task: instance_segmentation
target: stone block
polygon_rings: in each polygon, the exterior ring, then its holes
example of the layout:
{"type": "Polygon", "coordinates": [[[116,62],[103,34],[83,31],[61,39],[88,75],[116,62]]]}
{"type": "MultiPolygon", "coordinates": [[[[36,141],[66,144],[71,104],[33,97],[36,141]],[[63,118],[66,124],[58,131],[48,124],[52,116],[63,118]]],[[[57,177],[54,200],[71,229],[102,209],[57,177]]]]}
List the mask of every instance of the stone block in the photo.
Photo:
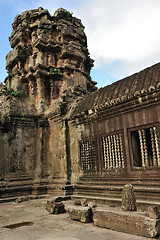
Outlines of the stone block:
{"type": "Polygon", "coordinates": [[[124,186],[122,193],[122,209],[126,211],[136,211],[137,209],[136,204],[136,200],[134,190],[132,185],[130,184],[128,184],[124,186]]]}
{"type": "Polygon", "coordinates": [[[21,202],[30,200],[30,197],[26,196],[21,196],[23,197],[19,197],[14,201],[17,203],[21,203],[21,202]]]}
{"type": "Polygon", "coordinates": [[[159,219],[160,217],[160,215],[159,210],[157,206],[150,206],[148,209],[148,214],[151,219],[159,219]]]}
{"type": "Polygon", "coordinates": [[[48,205],[50,203],[59,202],[60,202],[64,199],[60,196],[56,197],[58,196],[54,197],[50,200],[47,201],[48,205]]]}
{"type": "Polygon", "coordinates": [[[63,203],[61,202],[56,202],[50,203],[52,202],[48,201],[46,206],[46,210],[52,214],[58,214],[66,212],[65,211],[65,207],[63,203]]]}
{"type": "Polygon", "coordinates": [[[51,205],[55,202],[59,202],[71,200],[71,197],[69,196],[54,196],[53,198],[47,201],[47,204],[50,205],[51,203],[51,205]]]}
{"type": "Polygon", "coordinates": [[[131,234],[138,235],[146,237],[154,237],[158,234],[160,234],[160,220],[158,219],[151,219],[144,214],[146,213],[138,212],[125,212],[120,209],[116,210],[116,209],[112,210],[108,207],[109,208],[98,207],[93,209],[92,208],[93,216],[93,221],[96,226],[102,227],[122,232],[125,232],[131,234]]]}
{"type": "Polygon", "coordinates": [[[81,202],[81,206],[84,207],[88,206],[88,202],[87,199],[82,199],[81,202]]]}
{"type": "Polygon", "coordinates": [[[81,205],[81,200],[77,199],[74,201],[74,205],[81,205]]]}
{"type": "Polygon", "coordinates": [[[89,202],[88,205],[88,207],[93,208],[97,207],[97,206],[96,202],[89,202]]]}
{"type": "Polygon", "coordinates": [[[71,218],[71,219],[83,222],[83,223],[87,223],[92,222],[92,212],[91,208],[87,207],[77,206],[70,206],[67,210],[71,218]]]}

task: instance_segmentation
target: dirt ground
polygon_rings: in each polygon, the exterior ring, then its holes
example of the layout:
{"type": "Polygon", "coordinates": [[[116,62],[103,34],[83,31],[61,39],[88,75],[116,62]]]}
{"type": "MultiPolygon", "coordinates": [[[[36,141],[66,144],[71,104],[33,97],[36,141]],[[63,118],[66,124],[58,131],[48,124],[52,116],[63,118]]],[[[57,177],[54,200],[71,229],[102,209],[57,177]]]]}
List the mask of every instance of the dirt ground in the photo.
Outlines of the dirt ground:
{"type": "Polygon", "coordinates": [[[47,199],[35,199],[37,200],[24,201],[20,203],[10,202],[12,203],[0,203],[0,240],[100,240],[146,240],[152,238],[147,238],[134,235],[127,234],[106,229],[97,227],[92,224],[94,223],[83,223],[76,221],[71,220],[67,213],[56,215],[51,214],[45,210],[47,199]]]}

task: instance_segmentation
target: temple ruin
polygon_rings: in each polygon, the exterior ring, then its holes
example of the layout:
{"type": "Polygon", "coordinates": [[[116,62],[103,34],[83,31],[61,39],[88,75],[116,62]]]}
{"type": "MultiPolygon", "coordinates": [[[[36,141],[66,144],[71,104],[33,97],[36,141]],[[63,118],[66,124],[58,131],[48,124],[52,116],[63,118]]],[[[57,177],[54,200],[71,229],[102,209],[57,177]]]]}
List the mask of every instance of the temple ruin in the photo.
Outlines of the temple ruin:
{"type": "Polygon", "coordinates": [[[160,126],[160,62],[154,65],[103,88],[97,90],[96,83],[90,78],[90,71],[94,61],[90,57],[87,45],[87,40],[81,20],[73,17],[71,13],[61,8],[56,11],[52,17],[47,10],[40,8],[24,12],[16,17],[12,25],[13,29],[9,39],[13,49],[6,57],[8,75],[5,80],[5,85],[1,84],[0,89],[0,185],[1,198],[11,198],[15,196],[48,194],[57,195],[71,195],[77,199],[83,197],[105,203],[121,204],[121,198],[122,190],[125,184],[133,184],[137,200],[137,206],[143,208],[153,202],[158,204],[160,196],[160,148],[159,144],[160,126]]]}

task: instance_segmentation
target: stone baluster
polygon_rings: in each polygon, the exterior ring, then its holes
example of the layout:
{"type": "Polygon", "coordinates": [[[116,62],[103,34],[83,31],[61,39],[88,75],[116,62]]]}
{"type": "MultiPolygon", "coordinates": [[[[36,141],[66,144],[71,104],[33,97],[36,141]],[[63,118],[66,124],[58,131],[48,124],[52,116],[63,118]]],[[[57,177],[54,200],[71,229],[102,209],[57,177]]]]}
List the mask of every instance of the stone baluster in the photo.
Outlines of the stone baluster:
{"type": "Polygon", "coordinates": [[[85,169],[87,169],[87,168],[88,164],[87,166],[88,158],[88,145],[86,140],[85,142],[85,152],[86,150],[85,159],[85,169]]]}
{"type": "Polygon", "coordinates": [[[122,168],[124,168],[124,161],[123,148],[122,136],[123,135],[119,134],[120,144],[120,150],[121,156],[122,168]]]}
{"type": "Polygon", "coordinates": [[[153,166],[157,166],[158,164],[156,151],[155,140],[153,129],[154,128],[150,128],[151,141],[153,156],[153,166]]]}
{"type": "Polygon", "coordinates": [[[103,166],[106,170],[107,164],[107,159],[106,150],[107,152],[106,145],[106,140],[104,136],[103,138],[103,166]]]}
{"type": "Polygon", "coordinates": [[[108,138],[104,137],[104,141],[105,149],[104,153],[105,157],[105,169],[109,168],[108,167],[108,155],[107,150],[108,152],[107,145],[107,139],[108,138]]]}
{"type": "Polygon", "coordinates": [[[148,168],[149,164],[148,153],[146,139],[145,129],[142,129],[142,138],[144,150],[144,158],[145,164],[148,168]]]}
{"type": "Polygon", "coordinates": [[[82,140],[79,144],[80,148],[80,164],[82,170],[83,168],[83,157],[84,159],[83,152],[83,144],[82,140]]]}
{"type": "Polygon", "coordinates": [[[85,140],[84,142],[84,149],[83,149],[85,157],[84,160],[84,169],[87,169],[87,153],[88,155],[87,150],[87,144],[85,140]]]}
{"type": "Polygon", "coordinates": [[[109,150],[109,168],[112,168],[112,159],[111,146],[110,136],[108,136],[109,150]]]}
{"type": "Polygon", "coordinates": [[[122,163],[120,149],[120,143],[119,134],[116,134],[117,150],[118,156],[119,168],[123,167],[122,166],[122,163]]]}
{"type": "Polygon", "coordinates": [[[91,140],[89,140],[89,169],[92,169],[92,149],[93,151],[92,147],[93,141],[91,140]]]}
{"type": "Polygon", "coordinates": [[[115,162],[116,168],[119,168],[118,153],[117,149],[118,151],[117,146],[116,135],[113,135],[114,142],[115,156],[115,162]]]}
{"type": "Polygon", "coordinates": [[[92,144],[91,153],[91,168],[94,169],[95,169],[95,160],[96,162],[95,157],[95,144],[94,140],[92,140],[92,144]]]}
{"type": "Polygon", "coordinates": [[[94,169],[94,143],[93,138],[90,142],[90,169],[94,169]]]}
{"type": "Polygon", "coordinates": [[[87,166],[88,171],[90,168],[90,140],[87,141],[88,147],[88,153],[87,166]]]}
{"type": "Polygon", "coordinates": [[[102,144],[103,158],[103,167],[106,168],[106,148],[105,137],[103,137],[101,138],[102,144]]]}
{"type": "Polygon", "coordinates": [[[109,168],[110,157],[109,150],[109,144],[108,137],[105,137],[106,143],[106,148],[107,152],[106,150],[107,160],[107,168],[109,168]]]}
{"type": "Polygon", "coordinates": [[[153,127],[154,134],[155,138],[156,150],[157,154],[158,166],[160,166],[160,157],[159,146],[159,142],[157,134],[156,127],[153,127]]]}
{"type": "Polygon", "coordinates": [[[87,169],[90,170],[90,148],[91,144],[90,146],[90,140],[87,141],[88,149],[88,154],[87,165],[87,169]]]}
{"type": "Polygon", "coordinates": [[[82,144],[83,148],[82,146],[82,151],[83,155],[82,162],[83,169],[86,169],[86,163],[87,155],[86,148],[86,144],[83,140],[82,144]]]}
{"type": "Polygon", "coordinates": [[[116,165],[115,158],[115,151],[113,139],[113,135],[110,136],[111,140],[111,144],[112,154],[112,167],[115,168],[115,163],[116,165]]]}
{"type": "Polygon", "coordinates": [[[142,167],[143,167],[147,166],[145,164],[145,159],[144,150],[143,141],[142,134],[142,130],[138,130],[140,143],[141,156],[142,160],[142,167]]]}

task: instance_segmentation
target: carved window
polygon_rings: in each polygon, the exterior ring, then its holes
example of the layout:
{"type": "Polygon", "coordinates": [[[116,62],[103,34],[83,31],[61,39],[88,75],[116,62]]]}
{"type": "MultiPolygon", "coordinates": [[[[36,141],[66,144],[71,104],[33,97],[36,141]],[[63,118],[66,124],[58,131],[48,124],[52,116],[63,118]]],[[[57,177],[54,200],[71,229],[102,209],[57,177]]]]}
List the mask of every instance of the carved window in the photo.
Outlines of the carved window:
{"type": "Polygon", "coordinates": [[[149,128],[141,129],[134,131],[131,132],[131,139],[133,158],[133,163],[134,167],[143,167],[160,166],[160,156],[159,141],[156,127],[151,127],[149,128]]]}
{"type": "Polygon", "coordinates": [[[103,167],[104,169],[119,168],[124,168],[124,160],[123,147],[122,134],[119,133],[119,134],[110,135],[101,137],[101,141],[102,157],[103,167]]]}
{"type": "Polygon", "coordinates": [[[80,141],[80,165],[83,170],[95,170],[96,168],[96,143],[95,139],[89,138],[91,139],[85,139],[80,141]]]}

